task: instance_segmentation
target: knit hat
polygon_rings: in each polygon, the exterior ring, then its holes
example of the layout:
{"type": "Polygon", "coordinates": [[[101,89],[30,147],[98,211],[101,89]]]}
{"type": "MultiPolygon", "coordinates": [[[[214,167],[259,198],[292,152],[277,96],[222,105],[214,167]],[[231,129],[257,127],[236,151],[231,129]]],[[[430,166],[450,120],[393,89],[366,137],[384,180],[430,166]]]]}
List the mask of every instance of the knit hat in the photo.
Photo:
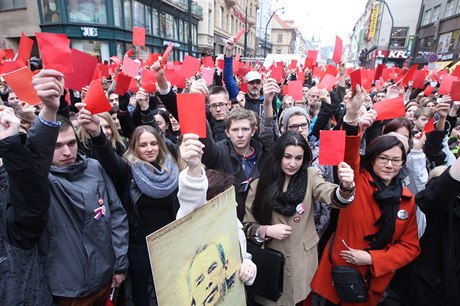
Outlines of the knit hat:
{"type": "Polygon", "coordinates": [[[285,131],[289,130],[288,129],[288,122],[290,117],[294,115],[304,115],[309,123],[310,123],[309,116],[307,112],[304,108],[295,106],[294,107],[290,107],[285,109],[284,110],[281,115],[282,115],[282,123],[285,131]]]}

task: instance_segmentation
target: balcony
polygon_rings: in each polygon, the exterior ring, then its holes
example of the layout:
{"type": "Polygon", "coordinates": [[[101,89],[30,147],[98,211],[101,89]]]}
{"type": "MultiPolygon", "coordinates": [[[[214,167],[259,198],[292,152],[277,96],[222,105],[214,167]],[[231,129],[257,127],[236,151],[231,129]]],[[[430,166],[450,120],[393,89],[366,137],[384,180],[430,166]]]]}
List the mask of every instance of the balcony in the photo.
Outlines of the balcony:
{"type": "Polygon", "coordinates": [[[225,0],[225,2],[227,6],[228,7],[232,7],[236,5],[236,3],[237,5],[236,0],[225,0]]]}

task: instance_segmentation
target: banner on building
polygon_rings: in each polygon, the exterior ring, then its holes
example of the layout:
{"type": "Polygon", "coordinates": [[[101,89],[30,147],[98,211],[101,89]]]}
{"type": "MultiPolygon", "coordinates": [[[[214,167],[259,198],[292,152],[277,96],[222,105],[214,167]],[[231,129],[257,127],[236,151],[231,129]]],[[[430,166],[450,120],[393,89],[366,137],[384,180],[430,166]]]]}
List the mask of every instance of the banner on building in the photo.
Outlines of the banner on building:
{"type": "Polygon", "coordinates": [[[368,38],[370,39],[375,37],[376,30],[377,28],[377,24],[379,12],[379,6],[375,6],[372,11],[371,16],[369,28],[368,38]]]}

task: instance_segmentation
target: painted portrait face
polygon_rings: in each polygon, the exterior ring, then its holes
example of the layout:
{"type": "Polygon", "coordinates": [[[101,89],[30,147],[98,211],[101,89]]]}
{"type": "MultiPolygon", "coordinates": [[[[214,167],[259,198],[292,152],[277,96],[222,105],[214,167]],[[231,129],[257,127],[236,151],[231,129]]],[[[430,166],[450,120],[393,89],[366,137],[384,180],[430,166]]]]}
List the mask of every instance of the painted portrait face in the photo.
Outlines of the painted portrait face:
{"type": "Polygon", "coordinates": [[[208,306],[217,305],[224,295],[227,289],[226,280],[226,273],[227,265],[223,256],[219,251],[216,245],[210,244],[195,256],[191,265],[189,273],[190,287],[192,298],[192,305],[208,306]]]}

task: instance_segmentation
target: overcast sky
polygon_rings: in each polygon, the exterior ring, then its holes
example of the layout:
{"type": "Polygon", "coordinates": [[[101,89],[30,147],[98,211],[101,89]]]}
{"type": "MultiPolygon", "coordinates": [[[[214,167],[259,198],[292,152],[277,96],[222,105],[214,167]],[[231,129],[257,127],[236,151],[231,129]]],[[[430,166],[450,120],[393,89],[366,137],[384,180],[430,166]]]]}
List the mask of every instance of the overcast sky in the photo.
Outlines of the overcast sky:
{"type": "Polygon", "coordinates": [[[274,0],[273,5],[274,9],[285,6],[285,14],[280,16],[283,19],[293,19],[296,27],[299,28],[304,37],[310,40],[314,34],[316,39],[320,37],[322,46],[335,45],[335,35],[338,35],[344,42],[344,44],[348,43],[350,35],[356,22],[364,11],[367,0],[353,0],[351,1],[341,0],[274,0]]]}

